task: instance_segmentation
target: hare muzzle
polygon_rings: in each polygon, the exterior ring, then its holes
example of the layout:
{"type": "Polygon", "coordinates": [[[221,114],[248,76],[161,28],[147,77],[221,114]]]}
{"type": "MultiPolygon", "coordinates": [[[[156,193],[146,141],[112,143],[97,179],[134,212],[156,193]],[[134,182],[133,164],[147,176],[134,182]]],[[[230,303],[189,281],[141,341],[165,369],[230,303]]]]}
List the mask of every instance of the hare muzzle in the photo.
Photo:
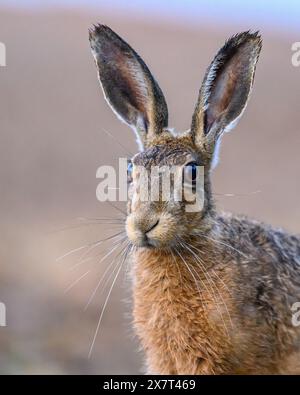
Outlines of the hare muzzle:
{"type": "Polygon", "coordinates": [[[171,214],[167,214],[155,215],[147,213],[132,213],[127,217],[126,224],[126,231],[129,239],[136,247],[153,247],[160,248],[167,247],[175,241],[176,226],[176,222],[171,214]]]}

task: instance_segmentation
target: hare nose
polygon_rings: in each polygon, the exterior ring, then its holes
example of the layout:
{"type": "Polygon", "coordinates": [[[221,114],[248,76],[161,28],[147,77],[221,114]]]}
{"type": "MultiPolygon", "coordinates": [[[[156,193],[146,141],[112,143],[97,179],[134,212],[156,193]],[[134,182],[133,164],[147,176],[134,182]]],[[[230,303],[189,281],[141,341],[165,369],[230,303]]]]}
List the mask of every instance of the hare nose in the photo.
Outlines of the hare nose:
{"type": "Polygon", "coordinates": [[[159,223],[159,219],[157,220],[147,228],[144,232],[146,234],[153,230],[158,224],[159,223]]]}

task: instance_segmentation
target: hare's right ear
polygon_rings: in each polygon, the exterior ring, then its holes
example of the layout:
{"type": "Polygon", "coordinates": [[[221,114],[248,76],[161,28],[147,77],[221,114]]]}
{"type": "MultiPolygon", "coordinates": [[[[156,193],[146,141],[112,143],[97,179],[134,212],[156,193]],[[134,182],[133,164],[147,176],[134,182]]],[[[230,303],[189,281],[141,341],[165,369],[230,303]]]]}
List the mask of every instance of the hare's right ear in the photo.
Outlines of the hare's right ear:
{"type": "Polygon", "coordinates": [[[211,161],[214,156],[214,152],[218,146],[218,141],[223,132],[233,127],[245,108],[252,87],[256,65],[261,48],[261,39],[258,33],[245,32],[236,35],[229,39],[219,51],[212,62],[207,71],[199,93],[198,100],[192,121],[191,132],[197,146],[208,154],[211,161]]]}
{"type": "Polygon", "coordinates": [[[130,46],[108,27],[103,25],[96,25],[89,33],[90,43],[95,61],[98,68],[99,78],[105,97],[107,101],[115,113],[126,123],[133,128],[137,135],[141,151],[146,144],[147,140],[162,132],[163,128],[168,127],[168,111],[165,99],[160,88],[144,62],[134,50],[130,46]]]}

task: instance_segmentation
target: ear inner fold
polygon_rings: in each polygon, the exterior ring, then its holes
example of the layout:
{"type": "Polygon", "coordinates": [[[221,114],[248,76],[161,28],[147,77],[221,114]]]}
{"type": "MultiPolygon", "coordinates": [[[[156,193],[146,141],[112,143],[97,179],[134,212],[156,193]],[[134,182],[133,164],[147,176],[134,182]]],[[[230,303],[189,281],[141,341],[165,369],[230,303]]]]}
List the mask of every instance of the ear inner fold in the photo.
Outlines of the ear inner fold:
{"type": "Polygon", "coordinates": [[[199,93],[198,100],[193,117],[191,131],[196,142],[203,147],[209,145],[215,145],[221,133],[232,126],[242,113],[246,105],[252,86],[257,62],[261,47],[261,40],[257,33],[244,32],[233,37],[220,49],[207,71],[199,93]]]}
{"type": "Polygon", "coordinates": [[[121,119],[135,130],[144,144],[146,139],[161,132],[164,128],[168,126],[168,112],[166,102],[160,88],[144,62],[139,56],[128,44],[109,28],[103,25],[99,25],[90,31],[90,41],[92,50],[98,70],[100,82],[106,99],[113,110],[121,119]]]}

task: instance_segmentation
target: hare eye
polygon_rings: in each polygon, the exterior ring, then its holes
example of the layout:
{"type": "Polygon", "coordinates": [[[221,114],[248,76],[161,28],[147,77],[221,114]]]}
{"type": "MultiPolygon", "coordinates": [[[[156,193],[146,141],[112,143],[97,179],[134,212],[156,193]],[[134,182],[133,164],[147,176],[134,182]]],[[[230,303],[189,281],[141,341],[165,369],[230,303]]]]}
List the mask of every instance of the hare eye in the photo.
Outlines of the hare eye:
{"type": "Polygon", "coordinates": [[[196,184],[197,174],[197,166],[198,166],[196,162],[191,162],[187,164],[186,164],[184,168],[184,182],[189,184],[194,185],[196,184]]]}
{"type": "Polygon", "coordinates": [[[132,182],[132,175],[133,169],[133,165],[131,161],[128,161],[127,168],[127,180],[129,183],[132,182]]]}

